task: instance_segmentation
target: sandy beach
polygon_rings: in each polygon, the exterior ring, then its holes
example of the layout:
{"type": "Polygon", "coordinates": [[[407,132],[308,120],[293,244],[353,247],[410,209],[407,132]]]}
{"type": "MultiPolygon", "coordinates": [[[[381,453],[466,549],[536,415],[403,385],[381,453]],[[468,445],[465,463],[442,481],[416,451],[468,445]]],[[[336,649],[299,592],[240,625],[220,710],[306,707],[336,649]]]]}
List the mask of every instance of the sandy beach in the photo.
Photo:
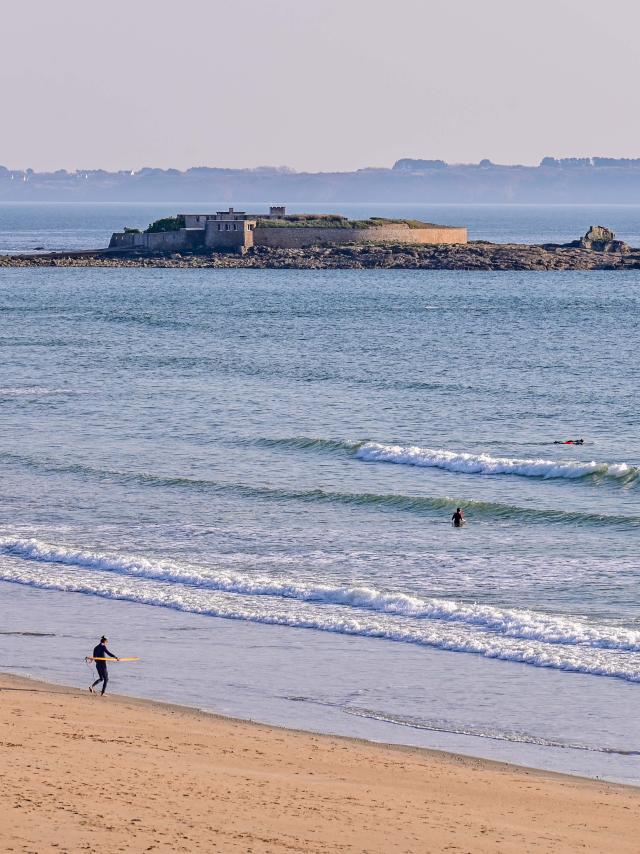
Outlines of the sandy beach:
{"type": "Polygon", "coordinates": [[[112,695],[101,698],[82,691],[2,674],[0,678],[0,707],[2,720],[0,850],[20,852],[114,852],[163,851],[280,852],[514,852],[637,851],[636,817],[640,802],[640,790],[441,753],[382,745],[280,729],[211,715],[186,708],[112,695]]]}

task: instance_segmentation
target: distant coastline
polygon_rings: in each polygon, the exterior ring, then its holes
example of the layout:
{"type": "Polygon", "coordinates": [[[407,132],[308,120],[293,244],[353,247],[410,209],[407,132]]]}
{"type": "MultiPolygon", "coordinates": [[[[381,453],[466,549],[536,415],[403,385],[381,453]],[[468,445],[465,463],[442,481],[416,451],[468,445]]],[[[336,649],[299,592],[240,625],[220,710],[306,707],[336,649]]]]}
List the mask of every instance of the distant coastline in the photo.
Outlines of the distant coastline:
{"type": "Polygon", "coordinates": [[[283,167],[265,167],[254,169],[233,169],[213,167],[194,167],[186,170],[149,168],[111,172],[102,169],[41,172],[0,167],[0,202],[185,202],[204,202],[242,199],[261,204],[279,198],[291,203],[374,203],[380,201],[417,204],[636,204],[640,195],[640,158],[581,157],[559,159],[545,156],[537,166],[497,164],[485,159],[477,163],[450,164],[442,160],[402,158],[389,168],[363,168],[348,172],[299,172],[283,167]]]}

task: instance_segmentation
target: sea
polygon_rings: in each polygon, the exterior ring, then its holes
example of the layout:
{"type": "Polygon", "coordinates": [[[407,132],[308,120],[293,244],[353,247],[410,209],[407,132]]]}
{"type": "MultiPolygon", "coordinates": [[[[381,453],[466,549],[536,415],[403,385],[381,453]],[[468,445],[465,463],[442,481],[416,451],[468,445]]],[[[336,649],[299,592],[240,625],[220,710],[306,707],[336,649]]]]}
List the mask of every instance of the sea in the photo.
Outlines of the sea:
{"type": "MultiPolygon", "coordinates": [[[[110,665],[110,690],[288,727],[431,748],[640,785],[640,455],[639,402],[640,278],[637,272],[488,272],[396,270],[284,270],[1,268],[0,278],[0,670],[87,689],[94,676],[84,659],[104,633],[114,654],[141,660],[110,665]],[[464,510],[465,527],[450,524],[457,506],[464,510]]],[[[332,205],[346,215],[403,216],[469,226],[472,240],[565,242],[600,223],[640,246],[640,207],[378,205],[332,205]]],[[[221,208],[213,205],[0,205],[0,253],[103,247],[113,231],[177,212],[221,208]]]]}

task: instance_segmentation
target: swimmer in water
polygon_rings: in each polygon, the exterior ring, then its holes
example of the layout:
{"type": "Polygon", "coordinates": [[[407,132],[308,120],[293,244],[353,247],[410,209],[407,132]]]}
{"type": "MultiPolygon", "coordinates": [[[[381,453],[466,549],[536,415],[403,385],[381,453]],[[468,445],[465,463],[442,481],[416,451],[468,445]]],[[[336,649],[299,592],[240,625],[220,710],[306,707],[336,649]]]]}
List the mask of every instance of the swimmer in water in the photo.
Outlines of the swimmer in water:
{"type": "Polygon", "coordinates": [[[557,440],[554,441],[554,444],[561,445],[584,445],[584,439],[580,438],[581,439],[572,439],[563,441],[557,440]]]}
{"type": "Polygon", "coordinates": [[[455,512],[452,516],[451,520],[454,527],[461,527],[465,523],[463,512],[459,506],[455,512]]]}

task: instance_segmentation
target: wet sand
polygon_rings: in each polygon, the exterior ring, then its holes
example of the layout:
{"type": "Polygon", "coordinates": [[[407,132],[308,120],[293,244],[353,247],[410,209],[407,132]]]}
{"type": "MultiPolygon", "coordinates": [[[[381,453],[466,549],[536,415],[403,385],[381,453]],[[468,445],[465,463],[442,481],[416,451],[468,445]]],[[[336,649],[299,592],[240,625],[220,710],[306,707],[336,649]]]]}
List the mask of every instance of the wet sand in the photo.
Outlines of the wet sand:
{"type": "Polygon", "coordinates": [[[0,850],[4,852],[209,852],[430,852],[466,852],[477,854],[504,852],[638,852],[637,812],[640,807],[640,790],[432,751],[383,745],[282,729],[224,718],[181,707],[111,695],[94,697],[87,692],[0,674],[0,850]]]}

